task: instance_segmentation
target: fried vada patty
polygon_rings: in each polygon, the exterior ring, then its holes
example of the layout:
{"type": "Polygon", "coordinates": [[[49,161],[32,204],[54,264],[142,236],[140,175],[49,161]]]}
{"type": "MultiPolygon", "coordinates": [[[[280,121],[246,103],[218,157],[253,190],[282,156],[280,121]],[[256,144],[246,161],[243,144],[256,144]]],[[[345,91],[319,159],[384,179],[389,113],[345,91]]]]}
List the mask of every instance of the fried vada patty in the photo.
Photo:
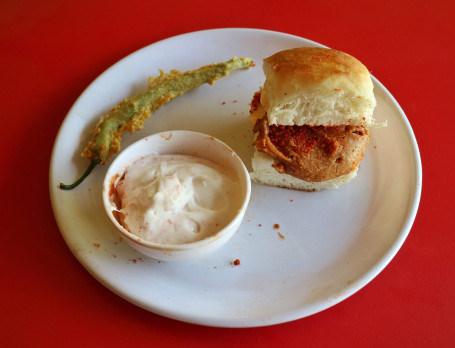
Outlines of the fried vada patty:
{"type": "Polygon", "coordinates": [[[254,131],[257,135],[254,144],[258,150],[266,153],[274,159],[273,167],[281,174],[285,173],[306,181],[315,182],[326,181],[352,172],[356,170],[363,156],[369,140],[369,130],[358,126],[297,126],[269,125],[267,117],[255,121],[254,131]]]}

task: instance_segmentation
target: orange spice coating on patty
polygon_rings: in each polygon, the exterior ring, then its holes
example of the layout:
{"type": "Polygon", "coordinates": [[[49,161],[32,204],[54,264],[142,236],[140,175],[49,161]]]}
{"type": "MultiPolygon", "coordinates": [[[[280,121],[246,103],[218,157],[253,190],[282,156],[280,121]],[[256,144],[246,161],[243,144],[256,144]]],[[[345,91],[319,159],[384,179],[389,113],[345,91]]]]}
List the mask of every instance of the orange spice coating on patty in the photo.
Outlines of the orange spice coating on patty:
{"type": "MultiPolygon", "coordinates": [[[[273,167],[281,174],[285,173],[309,182],[321,182],[348,174],[357,169],[369,141],[369,132],[367,128],[346,125],[334,126],[295,126],[269,125],[266,114],[261,118],[256,120],[254,127],[256,138],[254,144],[258,150],[266,153],[273,157],[274,161],[273,167]]],[[[259,97],[252,101],[251,109],[254,113],[258,107],[259,97]]]]}

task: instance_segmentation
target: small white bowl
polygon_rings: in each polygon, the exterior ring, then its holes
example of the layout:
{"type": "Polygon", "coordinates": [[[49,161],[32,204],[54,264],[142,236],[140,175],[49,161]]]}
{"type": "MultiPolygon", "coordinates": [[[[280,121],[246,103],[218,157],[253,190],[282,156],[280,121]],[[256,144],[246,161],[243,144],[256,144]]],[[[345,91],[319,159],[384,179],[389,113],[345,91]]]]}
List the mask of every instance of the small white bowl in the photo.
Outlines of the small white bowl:
{"type": "Polygon", "coordinates": [[[105,210],[110,220],[127,243],[135,249],[147,256],[164,261],[176,261],[190,259],[203,256],[216,250],[223,245],[234,235],[243,219],[251,195],[251,186],[249,174],[242,161],[234,151],[221,141],[209,135],[190,131],[177,130],[158,133],[144,138],[131,145],[121,152],[109,167],[104,180],[102,193],[105,210]],[[237,174],[239,181],[238,189],[241,197],[237,214],[228,225],[205,239],[187,244],[173,245],[164,245],[144,240],[126,230],[115,217],[113,213],[117,207],[113,201],[111,194],[128,166],[136,160],[144,156],[153,154],[180,154],[198,157],[214,162],[224,167],[230,167],[237,174]]]}

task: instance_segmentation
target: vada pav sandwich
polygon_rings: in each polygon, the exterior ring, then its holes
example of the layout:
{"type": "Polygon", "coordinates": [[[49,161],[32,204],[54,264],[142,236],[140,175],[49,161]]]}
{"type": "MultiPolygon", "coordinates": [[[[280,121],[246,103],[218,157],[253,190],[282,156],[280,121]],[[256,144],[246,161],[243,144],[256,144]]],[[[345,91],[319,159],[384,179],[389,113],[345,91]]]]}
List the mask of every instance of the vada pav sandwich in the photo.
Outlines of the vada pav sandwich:
{"type": "Polygon", "coordinates": [[[307,191],[315,191],[327,188],[336,188],[356,177],[360,162],[364,155],[369,139],[369,129],[375,122],[372,116],[376,103],[373,91],[373,85],[369,72],[365,66],[355,58],[347,54],[336,50],[314,47],[302,47],[279,52],[263,60],[263,69],[266,78],[263,88],[255,94],[251,103],[250,118],[254,126],[255,139],[254,144],[255,150],[252,162],[253,171],[251,177],[253,181],[267,185],[307,191]]]}

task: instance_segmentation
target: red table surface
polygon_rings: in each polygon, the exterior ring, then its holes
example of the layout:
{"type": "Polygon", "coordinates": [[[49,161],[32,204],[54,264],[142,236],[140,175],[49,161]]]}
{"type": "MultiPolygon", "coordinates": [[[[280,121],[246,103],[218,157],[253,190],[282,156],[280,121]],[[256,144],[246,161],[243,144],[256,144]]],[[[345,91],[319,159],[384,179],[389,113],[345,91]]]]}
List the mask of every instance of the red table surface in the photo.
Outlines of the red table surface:
{"type": "Polygon", "coordinates": [[[0,60],[2,144],[2,163],[1,178],[2,196],[1,301],[0,346],[158,346],[294,346],[403,346],[410,347],[449,346],[455,344],[455,236],[453,225],[454,203],[452,131],[455,127],[455,118],[451,109],[454,87],[454,12],[448,1],[438,0],[423,2],[389,0],[372,2],[344,1],[284,1],[269,3],[263,1],[231,2],[184,1],[162,2],[131,0],[127,2],[104,1],[0,1],[0,60]],[[388,89],[402,106],[414,130],[421,153],[423,168],[423,190],[418,214],[408,238],[392,262],[368,285],[346,300],[317,314],[292,322],[262,328],[228,329],[197,326],[162,317],[139,308],[114,294],[94,279],[73,256],[62,238],[54,218],[49,198],[48,175],[50,157],[55,137],[69,109],[86,86],[108,67],[131,52],[160,40],[183,33],[206,29],[228,27],[259,28],[294,34],[349,53],[360,59],[388,89]]]}

